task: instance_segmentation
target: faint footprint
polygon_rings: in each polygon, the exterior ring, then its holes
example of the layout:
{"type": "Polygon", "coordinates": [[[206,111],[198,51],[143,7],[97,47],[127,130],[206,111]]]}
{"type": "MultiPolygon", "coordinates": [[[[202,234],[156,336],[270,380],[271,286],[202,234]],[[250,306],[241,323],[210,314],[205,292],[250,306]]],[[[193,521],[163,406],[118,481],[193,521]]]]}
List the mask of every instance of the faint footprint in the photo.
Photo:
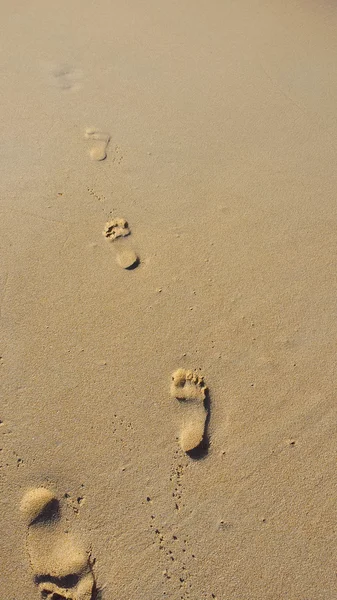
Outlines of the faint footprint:
{"type": "Polygon", "coordinates": [[[61,64],[56,66],[52,67],[51,72],[52,79],[55,86],[63,90],[74,91],[78,90],[80,87],[79,83],[82,78],[82,74],[81,71],[71,66],[65,64],[61,64]]]}
{"type": "Polygon", "coordinates": [[[119,238],[122,238],[117,242],[118,251],[116,259],[120,267],[130,270],[138,266],[139,262],[139,258],[135,251],[130,247],[126,247],[122,240],[124,238],[130,235],[131,233],[128,223],[124,218],[116,218],[107,222],[104,229],[103,234],[111,243],[119,238]]]}
{"type": "Polygon", "coordinates": [[[52,600],[92,600],[95,592],[95,582],[90,560],[90,553],[81,548],[73,536],[63,529],[61,519],[59,501],[49,489],[42,487],[29,490],[24,496],[21,502],[20,509],[26,521],[28,529],[27,536],[27,547],[31,565],[34,573],[34,580],[43,599],[52,600]]]}
{"type": "Polygon", "coordinates": [[[91,149],[89,153],[92,160],[100,161],[104,160],[107,156],[107,149],[110,139],[110,135],[99,130],[95,128],[87,128],[85,132],[85,138],[88,139],[93,140],[96,142],[91,149]]]}
{"type": "Polygon", "coordinates": [[[180,368],[172,374],[171,391],[171,396],[179,400],[184,402],[183,421],[179,436],[180,445],[184,452],[193,453],[195,458],[199,457],[199,450],[207,451],[206,426],[209,415],[209,407],[208,390],[205,384],[202,376],[195,371],[187,370],[180,368]]]}

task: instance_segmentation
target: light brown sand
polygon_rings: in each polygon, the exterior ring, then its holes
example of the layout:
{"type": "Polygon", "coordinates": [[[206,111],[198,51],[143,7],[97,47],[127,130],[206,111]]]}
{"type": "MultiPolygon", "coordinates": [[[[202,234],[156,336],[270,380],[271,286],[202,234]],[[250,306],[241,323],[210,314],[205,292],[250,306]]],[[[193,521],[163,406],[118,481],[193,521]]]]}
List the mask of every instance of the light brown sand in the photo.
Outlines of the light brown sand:
{"type": "Polygon", "coordinates": [[[2,1],[1,106],[1,371],[3,386],[0,414],[0,600],[33,600],[38,598],[26,547],[27,526],[20,517],[19,506],[26,489],[42,485],[54,491],[62,503],[62,526],[90,546],[102,600],[334,600],[336,596],[336,322],[337,118],[337,11],[333,2],[243,0],[167,2],[161,0],[14,2],[2,1]],[[210,390],[209,452],[199,461],[189,457],[179,448],[180,408],[170,395],[170,374],[179,367],[202,370],[210,390]],[[128,272],[116,264],[116,249],[101,236],[105,222],[122,215],[132,224],[132,235],[124,240],[142,258],[138,267],[128,272]],[[84,139],[87,127],[107,137],[84,139]]]}

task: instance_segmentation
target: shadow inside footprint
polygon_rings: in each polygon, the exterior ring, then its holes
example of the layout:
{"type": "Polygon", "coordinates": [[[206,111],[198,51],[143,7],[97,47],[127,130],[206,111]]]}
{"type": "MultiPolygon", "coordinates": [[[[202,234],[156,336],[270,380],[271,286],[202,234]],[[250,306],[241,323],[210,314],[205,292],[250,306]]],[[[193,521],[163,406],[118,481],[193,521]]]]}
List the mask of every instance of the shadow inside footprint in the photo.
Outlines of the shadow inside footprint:
{"type": "Polygon", "coordinates": [[[60,588],[70,589],[74,587],[78,584],[79,580],[79,576],[76,574],[70,574],[64,577],[55,577],[48,575],[44,575],[36,576],[34,579],[35,584],[38,585],[41,583],[51,583],[55,585],[60,588]]]}
{"type": "Polygon", "coordinates": [[[207,413],[205,423],[204,434],[202,439],[199,445],[195,448],[186,452],[189,457],[194,460],[200,460],[206,457],[208,453],[209,449],[210,442],[208,432],[208,425],[210,420],[211,412],[211,401],[210,394],[208,388],[205,391],[204,407],[207,413]]]}
{"type": "Polygon", "coordinates": [[[127,269],[129,271],[136,269],[139,266],[140,262],[140,261],[138,257],[136,257],[136,259],[134,263],[129,266],[125,267],[125,269],[127,269]]]}
{"type": "Polygon", "coordinates": [[[96,595],[94,595],[93,600],[103,600],[103,589],[101,588],[97,588],[95,592],[96,595]]]}
{"type": "Polygon", "coordinates": [[[48,502],[38,515],[31,523],[31,525],[43,524],[55,522],[55,521],[59,520],[60,516],[59,503],[58,499],[54,498],[48,502]]]}
{"type": "MultiPolygon", "coordinates": [[[[57,577],[49,575],[45,575],[35,576],[34,581],[37,586],[39,586],[41,597],[47,600],[89,600],[89,593],[90,595],[90,600],[102,600],[102,596],[100,592],[97,588],[93,577],[90,582],[90,586],[85,589],[80,590],[83,574],[79,575],[74,573],[63,577],[57,577]]],[[[91,576],[91,573],[87,573],[86,577],[91,576]]]]}

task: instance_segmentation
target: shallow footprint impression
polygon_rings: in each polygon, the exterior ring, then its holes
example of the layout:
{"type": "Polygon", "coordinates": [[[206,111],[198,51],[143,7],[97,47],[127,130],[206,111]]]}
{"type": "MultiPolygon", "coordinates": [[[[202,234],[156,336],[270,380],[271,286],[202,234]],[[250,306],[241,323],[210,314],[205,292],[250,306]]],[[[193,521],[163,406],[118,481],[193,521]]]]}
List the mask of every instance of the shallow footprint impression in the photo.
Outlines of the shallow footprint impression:
{"type": "Polygon", "coordinates": [[[176,398],[184,404],[183,410],[182,421],[179,437],[179,442],[183,451],[190,453],[201,447],[205,441],[205,435],[206,423],[208,418],[207,397],[207,393],[208,389],[204,382],[204,378],[195,371],[180,368],[173,373],[170,392],[172,397],[176,398]]]}
{"type": "Polygon", "coordinates": [[[27,548],[32,569],[34,573],[34,580],[40,593],[41,598],[49,600],[93,600],[95,591],[95,581],[90,562],[90,553],[81,547],[73,535],[64,530],[61,518],[59,501],[49,489],[42,487],[29,490],[24,496],[21,502],[20,511],[27,524],[27,548]]]}
{"type": "Polygon", "coordinates": [[[87,128],[85,131],[85,138],[92,140],[95,142],[89,152],[91,159],[95,161],[100,161],[104,160],[107,156],[107,149],[110,139],[110,135],[99,130],[95,128],[87,128]]]}

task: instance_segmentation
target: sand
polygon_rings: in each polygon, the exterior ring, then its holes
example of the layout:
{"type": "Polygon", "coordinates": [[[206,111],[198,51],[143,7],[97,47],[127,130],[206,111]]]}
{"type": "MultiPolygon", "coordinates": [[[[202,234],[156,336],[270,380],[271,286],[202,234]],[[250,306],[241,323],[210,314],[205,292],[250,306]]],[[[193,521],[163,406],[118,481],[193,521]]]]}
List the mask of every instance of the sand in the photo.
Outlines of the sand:
{"type": "Polygon", "coordinates": [[[337,13],[334,3],[306,1],[264,2],[260,0],[183,2],[43,1],[2,3],[1,168],[0,192],[1,253],[0,558],[0,600],[35,600],[56,577],[59,597],[83,600],[95,578],[98,600],[333,600],[336,596],[336,266],[337,13]],[[170,395],[171,377],[178,368],[202,373],[209,390],[206,440],[202,451],[193,457],[180,446],[186,406],[170,395]],[[41,517],[38,504],[27,507],[38,521],[24,519],[19,507],[28,490],[38,499],[41,487],[59,503],[58,523],[41,517]],[[111,243],[102,235],[106,222],[126,218],[132,233],[111,243]],[[135,269],[125,269],[117,261],[120,251],[140,257],[135,269]],[[62,558],[62,576],[72,568],[80,572],[60,581],[53,546],[62,558]],[[68,550],[78,560],[65,564],[68,550]],[[55,526],[60,537],[49,541],[55,526]]]}

